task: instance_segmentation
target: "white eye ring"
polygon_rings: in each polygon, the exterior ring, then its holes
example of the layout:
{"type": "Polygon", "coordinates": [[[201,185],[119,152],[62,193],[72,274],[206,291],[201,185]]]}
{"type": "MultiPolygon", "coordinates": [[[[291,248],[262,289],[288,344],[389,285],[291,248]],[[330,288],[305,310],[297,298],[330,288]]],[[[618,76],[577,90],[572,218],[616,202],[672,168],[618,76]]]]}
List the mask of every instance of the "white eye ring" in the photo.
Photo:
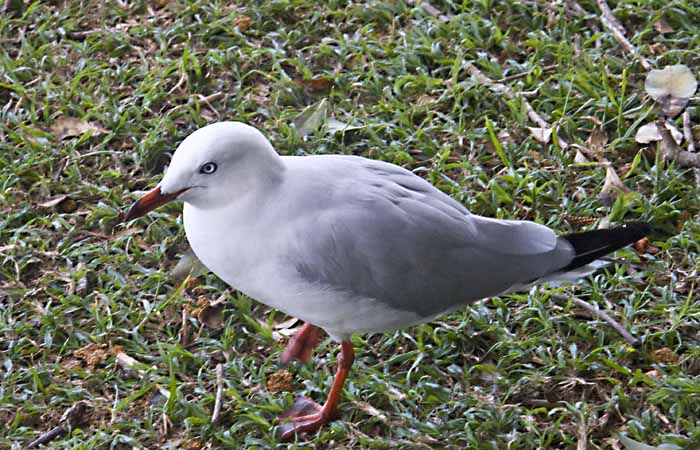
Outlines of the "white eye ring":
{"type": "Polygon", "coordinates": [[[217,169],[217,167],[216,163],[212,162],[208,162],[204,164],[203,164],[200,169],[200,173],[205,174],[210,174],[214,173],[217,169]]]}

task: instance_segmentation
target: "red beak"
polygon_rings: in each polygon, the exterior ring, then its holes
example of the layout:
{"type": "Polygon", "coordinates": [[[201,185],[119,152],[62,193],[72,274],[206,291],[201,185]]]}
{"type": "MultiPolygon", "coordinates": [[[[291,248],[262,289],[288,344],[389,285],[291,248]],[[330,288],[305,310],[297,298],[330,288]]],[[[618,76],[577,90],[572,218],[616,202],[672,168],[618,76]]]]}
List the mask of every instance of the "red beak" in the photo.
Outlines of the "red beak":
{"type": "Polygon", "coordinates": [[[163,205],[176,199],[181,194],[187,190],[188,188],[183,189],[174,193],[168,194],[162,194],[160,188],[161,187],[156,187],[134,203],[129,210],[124,218],[124,222],[138,218],[163,205]]]}

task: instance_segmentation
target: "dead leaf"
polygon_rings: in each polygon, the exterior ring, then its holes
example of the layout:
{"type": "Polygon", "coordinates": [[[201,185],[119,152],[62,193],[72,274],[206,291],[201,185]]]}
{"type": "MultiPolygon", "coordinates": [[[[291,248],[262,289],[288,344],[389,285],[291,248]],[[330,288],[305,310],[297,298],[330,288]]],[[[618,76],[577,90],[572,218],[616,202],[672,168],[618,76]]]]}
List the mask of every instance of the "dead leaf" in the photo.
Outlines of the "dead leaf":
{"type": "Polygon", "coordinates": [[[551,127],[547,128],[529,127],[528,128],[534,138],[539,142],[543,144],[549,143],[551,136],[553,131],[551,127]]]}
{"type": "Polygon", "coordinates": [[[503,144],[515,144],[515,140],[507,129],[502,129],[497,135],[497,139],[503,144]]]}
{"type": "Polygon", "coordinates": [[[105,134],[109,132],[103,128],[98,124],[80,119],[76,118],[63,116],[59,118],[51,125],[50,130],[53,135],[59,139],[63,139],[70,137],[80,136],[86,132],[90,132],[94,135],[105,134]]]}
{"type": "Polygon", "coordinates": [[[279,323],[273,324],[273,328],[278,330],[283,329],[289,329],[291,328],[299,322],[299,319],[293,317],[289,319],[279,323]]]}
{"type": "Polygon", "coordinates": [[[651,142],[660,141],[662,138],[657,126],[655,122],[651,122],[644,125],[639,128],[635,136],[635,141],[638,143],[647,144],[651,142]]]}
{"type": "Polygon", "coordinates": [[[135,370],[141,364],[135,359],[122,351],[116,354],[116,361],[117,365],[118,365],[124,369],[131,370],[135,370]]]}
{"type": "MultiPolygon", "coordinates": [[[[662,136],[655,122],[650,122],[639,128],[635,136],[635,141],[639,143],[646,144],[653,142],[662,141],[662,136]]],[[[678,144],[682,143],[683,136],[682,132],[670,122],[666,122],[665,126],[670,131],[674,141],[678,144]]]]}
{"type": "Polygon", "coordinates": [[[619,192],[628,193],[630,191],[623,183],[612,166],[608,164],[606,168],[606,176],[604,185],[599,196],[602,202],[607,206],[613,206],[619,192]]]}
{"type": "Polygon", "coordinates": [[[39,204],[38,203],[38,207],[46,209],[54,209],[60,213],[72,213],[76,211],[78,207],[78,203],[67,195],[63,195],[59,195],[49,199],[39,204]]]}
{"type": "Polygon", "coordinates": [[[432,104],[436,102],[435,98],[429,95],[425,94],[419,96],[416,101],[416,105],[421,106],[432,104]]]}
{"type": "Polygon", "coordinates": [[[663,364],[677,364],[680,358],[669,348],[664,347],[656,350],[652,352],[652,357],[655,362],[663,364]]]}
{"type": "Polygon", "coordinates": [[[300,136],[305,137],[321,127],[327,117],[327,101],[325,98],[314,104],[309,106],[302,111],[293,122],[300,136]]]}
{"type": "Polygon", "coordinates": [[[667,22],[662,19],[654,23],[654,27],[657,32],[661,34],[674,32],[674,30],[667,22]]]}
{"type": "Polygon", "coordinates": [[[645,82],[645,90],[661,107],[665,115],[672,118],[681,113],[687,104],[690,98],[695,92],[697,88],[697,81],[691,70],[686,65],[675,65],[668,66],[661,70],[651,70],[647,76],[645,82]]]}
{"type": "Polygon", "coordinates": [[[577,148],[576,153],[574,160],[575,163],[580,164],[586,163],[589,161],[588,160],[584,154],[578,149],[577,148]]]}
{"type": "Polygon", "coordinates": [[[200,450],[204,448],[204,444],[199,440],[195,438],[196,439],[187,439],[184,443],[183,441],[182,448],[185,450],[200,450]]]}
{"type": "Polygon", "coordinates": [[[234,27],[238,28],[240,32],[244,32],[249,29],[252,24],[252,19],[250,16],[244,15],[238,15],[234,20],[234,27]]]}
{"type": "Polygon", "coordinates": [[[88,369],[94,370],[97,364],[103,363],[106,359],[115,354],[115,350],[120,351],[122,347],[118,346],[111,348],[106,344],[91,343],[83,347],[74,351],[72,356],[84,361],[88,369]]]}
{"type": "Polygon", "coordinates": [[[387,422],[388,420],[387,416],[367,402],[359,401],[352,401],[353,405],[358,409],[364,412],[370,416],[376,418],[382,422],[387,422]]]}
{"type": "Polygon", "coordinates": [[[223,327],[224,323],[223,312],[226,296],[222,295],[216,300],[210,303],[205,296],[200,296],[198,300],[198,306],[192,311],[192,315],[197,318],[198,321],[209,328],[216,329],[223,327]]]}
{"type": "Polygon", "coordinates": [[[334,82],[332,78],[324,77],[319,77],[311,79],[299,79],[293,81],[296,85],[303,88],[311,93],[317,93],[327,91],[333,86],[334,82]]]}
{"type": "Polygon", "coordinates": [[[634,243],[634,248],[638,256],[643,259],[645,254],[649,254],[653,255],[659,253],[660,249],[651,245],[649,239],[645,237],[639,240],[634,243]]]}
{"type": "Polygon", "coordinates": [[[193,278],[195,278],[208,273],[208,269],[201,262],[190,247],[183,255],[175,266],[171,271],[171,276],[176,280],[184,280],[189,275],[193,278]]]}
{"type": "Polygon", "coordinates": [[[606,133],[602,129],[597,127],[593,131],[586,141],[588,148],[597,156],[599,160],[602,160],[602,156],[605,148],[608,142],[608,137],[606,133]]]}
{"type": "Polygon", "coordinates": [[[271,393],[284,392],[289,392],[294,390],[292,382],[292,375],[289,371],[285,370],[280,370],[275,372],[269,376],[266,383],[266,387],[267,391],[271,393]]]}

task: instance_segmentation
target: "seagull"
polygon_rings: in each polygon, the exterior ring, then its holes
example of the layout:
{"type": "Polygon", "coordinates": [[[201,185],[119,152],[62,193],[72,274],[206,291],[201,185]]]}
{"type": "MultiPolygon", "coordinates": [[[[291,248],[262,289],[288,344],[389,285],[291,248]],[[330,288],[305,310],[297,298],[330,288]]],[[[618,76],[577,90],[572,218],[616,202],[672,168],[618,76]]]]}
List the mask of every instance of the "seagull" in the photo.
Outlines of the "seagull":
{"type": "Polygon", "coordinates": [[[538,283],[568,281],[594,272],[600,257],[639,240],[651,232],[649,223],[629,222],[614,228],[560,235],[544,225],[525,220],[500,220],[471,214],[463,205],[410,171],[390,163],[349,155],[280,156],[260,130],[240,122],[217,122],[196,130],[179,145],[161,182],[133,205],[123,219],[133,220],[174,199],[184,201],[183,220],[188,241],[199,260],[223,281],[250,297],[305,322],[282,355],[282,360],[307,360],[319,340],[321,329],[340,345],[336,375],[323,406],[302,395],[280,418],[281,439],[288,440],[298,433],[316,430],[336,417],[343,385],[355,358],[350,336],[359,333],[380,333],[423,323],[475,301],[505,293],[524,290],[538,283]]]}

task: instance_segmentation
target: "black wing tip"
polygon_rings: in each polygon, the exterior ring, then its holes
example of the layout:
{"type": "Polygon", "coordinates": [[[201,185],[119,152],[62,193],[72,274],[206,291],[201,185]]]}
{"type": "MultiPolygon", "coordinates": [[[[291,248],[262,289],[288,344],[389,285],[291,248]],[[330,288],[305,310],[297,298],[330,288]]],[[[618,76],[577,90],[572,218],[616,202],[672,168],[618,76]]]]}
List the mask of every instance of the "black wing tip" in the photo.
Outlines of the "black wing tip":
{"type": "Polygon", "coordinates": [[[632,239],[637,236],[636,240],[642,239],[652,233],[652,227],[650,223],[638,221],[624,222],[620,227],[629,231],[630,237],[632,239]]]}
{"type": "Polygon", "coordinates": [[[568,234],[563,236],[573,247],[575,252],[574,258],[563,270],[571,270],[585,265],[607,254],[634,243],[648,235],[652,232],[652,227],[649,223],[638,221],[624,222],[622,225],[606,229],[593,230],[584,232],[568,234]]]}

